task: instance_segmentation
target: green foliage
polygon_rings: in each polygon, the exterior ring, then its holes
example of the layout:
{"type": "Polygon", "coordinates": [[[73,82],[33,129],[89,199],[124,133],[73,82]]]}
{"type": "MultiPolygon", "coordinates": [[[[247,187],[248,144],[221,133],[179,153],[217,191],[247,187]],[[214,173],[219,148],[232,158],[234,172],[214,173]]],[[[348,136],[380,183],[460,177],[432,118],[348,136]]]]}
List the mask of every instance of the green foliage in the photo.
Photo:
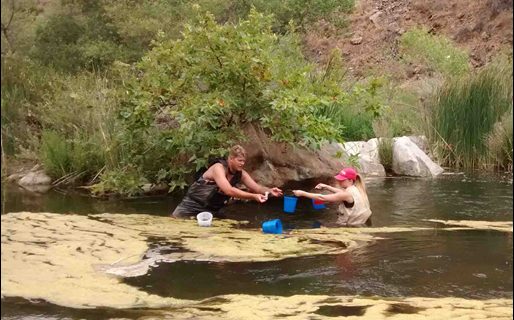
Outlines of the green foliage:
{"type": "MultiPolygon", "coordinates": [[[[318,72],[302,56],[298,38],[291,34],[279,38],[272,31],[272,18],[253,11],[248,19],[235,24],[218,25],[211,14],[201,14],[190,24],[186,24],[182,39],[174,40],[158,39],[154,44],[153,50],[146,55],[132,72],[124,66],[126,83],[129,93],[121,114],[131,135],[122,141],[132,153],[128,158],[139,167],[143,167],[180,185],[188,173],[204,165],[207,157],[223,155],[228,146],[242,139],[243,127],[252,124],[266,128],[273,140],[294,143],[310,147],[318,147],[325,140],[342,140],[340,125],[317,111],[331,104],[343,106],[350,100],[349,94],[341,90],[334,76],[326,72],[318,72]],[[165,114],[170,119],[166,130],[156,129],[155,121],[158,114],[165,114]],[[162,165],[166,160],[174,167],[165,173],[156,169],[156,164],[162,165]]],[[[364,109],[368,108],[372,111],[379,108],[369,100],[364,109]]],[[[358,89],[361,95],[371,90],[358,89]]],[[[148,180],[153,181],[158,177],[149,175],[148,180]]]]}
{"type": "MultiPolygon", "coordinates": [[[[347,96],[342,99],[333,99],[316,110],[316,114],[327,118],[331,121],[333,126],[339,129],[342,136],[345,140],[355,141],[358,140],[367,140],[374,137],[373,126],[373,121],[383,115],[383,111],[388,108],[384,104],[384,100],[379,94],[379,90],[383,85],[382,79],[376,78],[369,78],[366,82],[355,84],[347,96]]],[[[333,64],[337,69],[341,70],[340,63],[333,64]]],[[[337,78],[341,77],[338,74],[337,78]]]]}
{"type": "Polygon", "coordinates": [[[496,123],[507,113],[512,112],[512,59],[501,60],[491,64],[476,74],[472,74],[460,79],[450,79],[435,95],[431,101],[431,124],[433,129],[428,134],[435,143],[438,155],[442,158],[441,162],[455,166],[462,166],[466,168],[474,168],[488,164],[486,137],[492,132],[496,123]]]}
{"type": "Polygon", "coordinates": [[[57,13],[51,16],[37,28],[32,57],[47,65],[62,71],[73,72],[83,69],[96,70],[106,67],[116,60],[123,60],[129,55],[120,44],[120,40],[116,28],[98,0],[84,2],[64,1],[64,8],[66,13],[57,13]]]}
{"type": "Polygon", "coordinates": [[[420,111],[420,103],[418,97],[415,93],[403,88],[394,88],[387,94],[391,96],[384,98],[387,107],[383,108],[381,116],[373,120],[373,136],[378,137],[392,137],[408,135],[416,135],[424,133],[423,129],[420,125],[423,119],[423,115],[420,111]]]}
{"type": "Polygon", "coordinates": [[[499,121],[494,126],[491,132],[487,135],[486,144],[489,151],[490,160],[492,164],[499,168],[510,171],[512,172],[513,154],[513,113],[511,108],[510,112],[505,113],[499,121]]]}
{"type": "Polygon", "coordinates": [[[360,153],[356,153],[358,154],[353,154],[349,155],[347,159],[345,161],[345,166],[349,166],[358,169],[362,168],[361,167],[359,160],[360,153]]]}
{"type": "Polygon", "coordinates": [[[2,59],[3,66],[1,70],[2,74],[2,88],[1,92],[2,114],[2,132],[4,139],[4,151],[11,156],[15,154],[29,156],[29,151],[35,151],[39,144],[38,137],[40,136],[41,124],[37,116],[37,104],[41,102],[43,98],[51,93],[50,83],[54,74],[53,70],[42,67],[19,54],[6,54],[2,59]]]}
{"type": "Polygon", "coordinates": [[[41,151],[41,159],[47,173],[53,178],[59,178],[71,172],[71,162],[72,147],[67,141],[54,132],[50,131],[45,131],[42,136],[41,151]]]}
{"type": "Polygon", "coordinates": [[[343,138],[348,141],[367,140],[373,137],[373,129],[372,127],[373,117],[368,113],[356,110],[348,105],[342,105],[333,103],[325,106],[317,110],[317,114],[325,116],[331,121],[333,126],[338,127],[343,138]]]}
{"type": "MultiPolygon", "coordinates": [[[[338,24],[342,18],[353,10],[355,0],[287,0],[283,1],[275,0],[247,0],[245,1],[232,1],[231,7],[236,14],[233,18],[227,17],[228,20],[234,21],[238,18],[247,16],[252,8],[265,14],[273,14],[275,19],[272,26],[273,30],[280,33],[286,32],[288,28],[288,24],[291,22],[303,29],[306,25],[314,22],[320,19],[325,19],[338,24]]],[[[225,15],[230,14],[230,10],[225,15]]]]}
{"type": "Polygon", "coordinates": [[[194,18],[199,10],[213,13],[217,21],[237,24],[240,19],[245,19],[249,14],[252,6],[262,12],[275,15],[272,25],[273,30],[286,33],[289,23],[293,22],[302,29],[306,24],[321,18],[339,20],[352,10],[354,5],[353,0],[307,0],[267,1],[259,0],[243,1],[199,0],[192,3],[181,1],[139,1],[125,0],[119,1],[85,0],[61,1],[61,7],[38,24],[32,57],[45,64],[66,72],[76,72],[82,69],[94,70],[103,69],[116,60],[127,62],[138,61],[150,47],[153,40],[160,31],[168,39],[176,39],[180,37],[184,24],[194,18]]]}
{"type": "Polygon", "coordinates": [[[44,131],[42,135],[41,148],[41,159],[48,174],[55,179],[74,174],[76,178],[80,177],[83,182],[86,179],[90,178],[98,172],[104,164],[104,151],[96,141],[89,141],[82,139],[69,140],[64,138],[54,131],[44,131]]]}
{"type": "Polygon", "coordinates": [[[95,175],[104,167],[108,169],[117,168],[119,160],[125,151],[118,143],[118,136],[124,134],[115,113],[118,103],[118,90],[112,82],[96,73],[83,73],[79,75],[58,76],[52,83],[51,90],[43,100],[38,103],[37,115],[43,128],[51,130],[68,143],[71,154],[70,166],[67,173],[77,172],[82,174],[80,181],[87,182],[89,178],[95,175]]]}
{"type": "Polygon", "coordinates": [[[147,182],[142,176],[142,175],[137,169],[132,166],[126,166],[128,167],[108,171],[100,176],[102,181],[90,187],[93,194],[101,196],[112,194],[117,195],[121,195],[129,197],[135,196],[142,193],[141,186],[147,182]]]}
{"type": "Polygon", "coordinates": [[[35,34],[36,18],[41,12],[41,8],[37,0],[3,0],[1,3],[1,20],[2,24],[1,41],[2,55],[6,54],[10,54],[27,51],[32,45],[35,34]]]}
{"type": "Polygon", "coordinates": [[[35,47],[33,56],[44,64],[49,65],[55,68],[71,71],[75,71],[83,65],[80,48],[78,44],[79,39],[84,32],[80,25],[70,16],[58,16],[51,17],[45,26],[38,28],[36,35],[35,47]]]}
{"type": "Polygon", "coordinates": [[[35,155],[40,154],[43,162],[52,177],[57,178],[73,173],[81,173],[80,181],[85,182],[104,166],[111,167],[116,166],[120,151],[117,145],[115,134],[122,134],[115,117],[114,111],[118,103],[117,98],[118,93],[111,82],[98,73],[83,73],[79,75],[62,75],[49,68],[35,63],[29,59],[13,55],[9,55],[4,58],[4,67],[2,71],[2,131],[6,153],[19,155],[24,152],[29,152],[35,155]]]}
{"type": "Polygon", "coordinates": [[[417,63],[421,63],[426,65],[434,70],[446,75],[456,76],[465,74],[469,69],[467,53],[459,49],[448,39],[442,36],[431,35],[426,29],[414,28],[404,33],[401,38],[401,50],[404,59],[408,62],[417,63]]]}

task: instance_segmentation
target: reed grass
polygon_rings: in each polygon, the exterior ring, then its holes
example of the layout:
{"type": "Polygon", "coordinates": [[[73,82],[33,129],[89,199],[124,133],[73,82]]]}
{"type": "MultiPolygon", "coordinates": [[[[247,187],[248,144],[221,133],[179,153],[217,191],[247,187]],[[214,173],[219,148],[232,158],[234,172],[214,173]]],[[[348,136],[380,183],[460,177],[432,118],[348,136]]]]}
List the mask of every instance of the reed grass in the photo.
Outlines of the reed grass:
{"type": "Polygon", "coordinates": [[[495,167],[512,172],[513,167],[512,163],[513,155],[513,114],[512,109],[504,115],[500,121],[495,124],[493,130],[488,135],[486,139],[486,144],[489,151],[490,160],[495,167]]]}
{"type": "Polygon", "coordinates": [[[322,115],[330,119],[336,126],[340,126],[342,131],[342,135],[345,141],[358,141],[370,139],[374,137],[373,126],[373,116],[363,110],[359,111],[354,109],[349,106],[343,106],[339,104],[329,104],[331,105],[322,106],[317,110],[318,114],[322,115]]]}
{"type": "Polygon", "coordinates": [[[378,152],[380,161],[386,171],[388,172],[392,171],[393,157],[393,139],[391,138],[379,138],[378,145],[378,152]]]}
{"type": "MultiPolygon", "coordinates": [[[[444,164],[454,167],[471,169],[489,165],[491,161],[489,147],[491,143],[486,142],[488,137],[494,129],[496,123],[506,114],[512,111],[512,60],[501,59],[477,73],[458,78],[449,78],[445,84],[437,91],[429,104],[431,128],[428,136],[434,143],[436,154],[440,157],[440,161],[444,164]]],[[[492,135],[490,139],[495,139],[492,135]]]]}

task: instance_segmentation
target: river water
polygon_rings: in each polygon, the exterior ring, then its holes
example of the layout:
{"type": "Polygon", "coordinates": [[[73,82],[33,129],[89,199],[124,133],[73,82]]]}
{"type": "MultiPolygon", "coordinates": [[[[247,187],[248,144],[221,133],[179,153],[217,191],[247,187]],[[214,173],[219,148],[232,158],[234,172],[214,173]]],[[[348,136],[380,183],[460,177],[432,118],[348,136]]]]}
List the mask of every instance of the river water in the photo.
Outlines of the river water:
{"type": "MultiPolygon", "coordinates": [[[[240,293],[255,295],[270,295],[289,296],[297,294],[350,295],[392,297],[457,297],[473,299],[512,298],[513,286],[512,276],[513,246],[512,233],[487,230],[439,231],[435,228],[427,231],[388,233],[381,235],[384,239],[345,254],[294,258],[271,262],[219,263],[186,261],[160,264],[144,276],[124,279],[124,282],[152,294],[183,299],[201,299],[223,294],[240,293]]],[[[433,227],[434,223],[423,219],[513,221],[513,202],[512,177],[493,176],[488,177],[465,174],[446,174],[434,179],[406,178],[376,178],[367,180],[368,193],[373,213],[371,227],[433,227]]],[[[102,200],[52,191],[43,195],[29,193],[13,185],[2,185],[2,213],[23,211],[83,214],[110,212],[133,214],[143,213],[164,216],[169,215],[181,197],[161,197],[130,200],[102,200]]],[[[266,204],[235,203],[226,210],[225,217],[232,219],[249,221],[249,227],[259,227],[264,220],[280,218],[286,229],[320,227],[334,216],[334,208],[315,211],[306,199],[300,199],[295,214],[282,213],[282,199],[271,199],[266,204]]],[[[2,319],[26,319],[30,318],[61,319],[128,317],[123,310],[78,310],[51,305],[40,301],[30,302],[22,299],[2,297],[2,319]]],[[[304,182],[301,186],[307,189],[313,186],[313,182],[304,182]]]]}

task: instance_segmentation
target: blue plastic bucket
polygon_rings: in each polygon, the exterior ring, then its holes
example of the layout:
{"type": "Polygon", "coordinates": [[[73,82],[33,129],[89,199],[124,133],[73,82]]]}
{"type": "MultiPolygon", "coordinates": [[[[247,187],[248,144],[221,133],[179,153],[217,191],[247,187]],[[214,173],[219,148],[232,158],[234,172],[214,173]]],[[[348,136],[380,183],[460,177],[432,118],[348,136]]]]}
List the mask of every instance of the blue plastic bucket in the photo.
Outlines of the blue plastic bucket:
{"type": "Polygon", "coordinates": [[[312,199],[313,208],[317,210],[323,209],[327,208],[326,207],[325,203],[321,200],[312,199]]]}
{"type": "Polygon", "coordinates": [[[284,196],[284,203],[283,208],[284,212],[290,213],[294,213],[295,211],[298,198],[293,196],[284,196]]]}
{"type": "Polygon", "coordinates": [[[282,232],[282,224],[280,220],[281,219],[276,219],[272,220],[266,221],[262,223],[262,231],[265,233],[277,234],[281,234],[282,232]]]}

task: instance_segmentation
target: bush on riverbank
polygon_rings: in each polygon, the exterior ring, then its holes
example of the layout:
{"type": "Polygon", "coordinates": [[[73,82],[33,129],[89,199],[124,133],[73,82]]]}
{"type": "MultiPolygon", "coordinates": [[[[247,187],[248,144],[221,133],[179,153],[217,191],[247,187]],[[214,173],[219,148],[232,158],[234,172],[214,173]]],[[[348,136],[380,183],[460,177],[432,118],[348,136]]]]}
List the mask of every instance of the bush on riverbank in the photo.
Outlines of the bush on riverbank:
{"type": "MultiPolygon", "coordinates": [[[[129,94],[122,103],[121,116],[126,127],[121,142],[129,151],[120,162],[117,171],[130,163],[141,169],[146,179],[151,182],[168,181],[172,189],[185,186],[188,175],[205,165],[210,156],[223,156],[230,145],[243,139],[242,130],[247,124],[255,124],[265,129],[275,141],[288,142],[314,148],[319,147],[323,141],[342,141],[343,124],[328,117],[321,111],[328,106],[339,108],[350,107],[357,97],[363,108],[371,113],[379,113],[380,103],[372,99],[374,86],[358,86],[350,92],[343,91],[339,85],[339,75],[328,66],[323,71],[317,71],[314,65],[306,61],[301,52],[298,38],[291,32],[283,36],[278,36],[272,32],[272,17],[252,11],[248,19],[235,24],[218,25],[211,14],[199,14],[196,20],[186,26],[182,39],[176,40],[158,39],[154,44],[154,48],[132,70],[127,66],[120,65],[120,71],[129,94]]],[[[99,190],[105,190],[105,186],[100,181],[99,190]]]]}

